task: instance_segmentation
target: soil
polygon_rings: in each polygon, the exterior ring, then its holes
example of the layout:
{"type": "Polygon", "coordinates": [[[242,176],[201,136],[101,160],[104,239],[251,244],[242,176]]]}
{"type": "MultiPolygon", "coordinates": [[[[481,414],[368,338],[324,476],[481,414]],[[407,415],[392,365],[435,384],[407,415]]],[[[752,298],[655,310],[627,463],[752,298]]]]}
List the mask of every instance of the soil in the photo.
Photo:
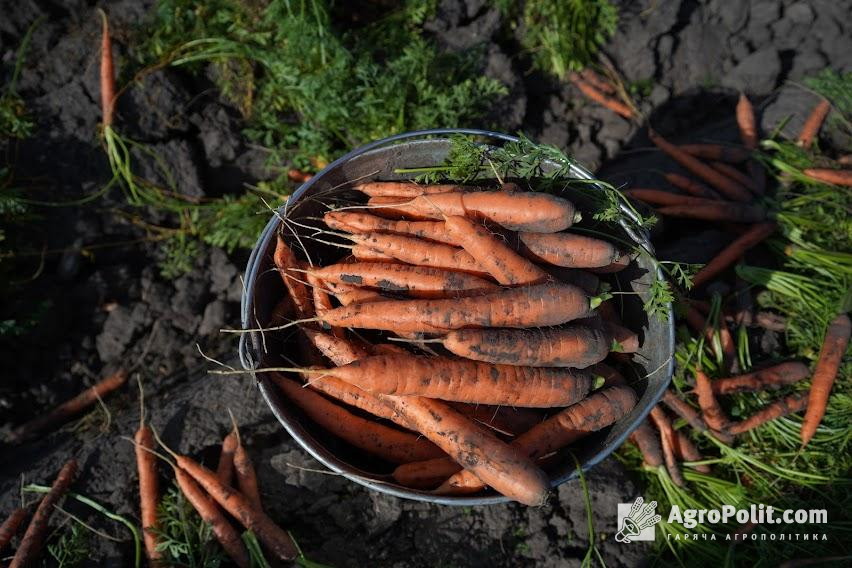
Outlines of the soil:
{"type": "MultiPolygon", "coordinates": [[[[1,301],[22,306],[51,302],[42,322],[26,337],[0,343],[0,357],[8,363],[0,381],[0,425],[6,430],[72,396],[117,366],[138,364],[135,374],[144,384],[151,422],[170,446],[211,463],[230,424],[226,408],[232,409],[257,468],[270,514],[291,530],[310,559],[336,566],[578,566],[588,547],[588,523],[578,482],[564,484],[540,509],[513,505],[461,508],[440,507],[383,496],[326,472],[282,431],[250,381],[209,375],[196,346],[225,360],[234,360],[235,342],[216,330],[238,324],[241,272],[248,254],[204,247],[191,273],[172,280],[162,278],[152,262],[162,254],[156,242],[141,242],[146,232],[112,213],[124,198],[116,191],[89,207],[46,209],[31,227],[35,240],[48,251],[39,277],[1,301]]],[[[647,88],[639,106],[659,132],[674,139],[738,140],[732,112],[738,91],[744,90],[758,106],[764,133],[791,115],[787,128],[794,132],[816,99],[796,82],[825,67],[852,72],[852,3],[823,0],[734,2],[673,0],[666,2],[620,2],[620,29],[604,51],[628,82],[647,88]]],[[[100,26],[94,3],[78,0],[27,2],[0,0],[0,56],[7,69],[30,22],[47,16],[36,31],[18,89],[38,121],[35,135],[14,148],[15,176],[43,198],[61,202],[99,189],[110,180],[109,168],[96,136],[99,117],[97,66],[100,26]]],[[[463,50],[483,43],[487,48],[486,73],[505,82],[511,91],[492,115],[498,130],[518,132],[565,149],[608,181],[639,186],[659,183],[657,168],[675,168],[651,148],[645,130],[584,99],[574,89],[531,71],[515,37],[503,35],[500,13],[481,0],[444,0],[428,29],[448,50],[463,50]]],[[[119,114],[129,136],[157,147],[189,196],[219,195],[267,177],[261,151],[245,143],[238,112],[220,100],[205,79],[166,69],[152,75],[120,101],[119,114]]],[[[135,380],[85,418],[24,447],[0,448],[0,512],[5,514],[18,503],[21,480],[48,483],[68,457],[77,457],[84,471],[74,488],[120,514],[137,519],[133,447],[123,437],[132,435],[139,419],[135,380]]],[[[619,462],[610,457],[588,475],[598,548],[610,567],[640,565],[648,548],[615,543],[616,503],[633,501],[639,490],[619,462]]],[[[730,238],[716,230],[657,244],[664,258],[703,263],[730,238]]],[[[151,1],[104,2],[114,30],[118,67],[126,55],[125,42],[151,9],[151,1]]],[[[97,538],[91,558],[106,565],[128,565],[131,547],[97,538]]],[[[117,530],[95,518],[91,522],[111,532],[117,530]]],[[[33,257],[29,273],[36,273],[40,259],[33,257]]]]}

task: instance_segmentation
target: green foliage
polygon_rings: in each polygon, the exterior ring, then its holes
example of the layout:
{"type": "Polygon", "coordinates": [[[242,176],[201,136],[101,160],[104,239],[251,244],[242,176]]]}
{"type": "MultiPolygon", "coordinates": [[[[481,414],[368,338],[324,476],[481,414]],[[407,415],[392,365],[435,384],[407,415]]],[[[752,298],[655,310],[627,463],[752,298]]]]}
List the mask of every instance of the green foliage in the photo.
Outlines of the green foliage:
{"type": "Polygon", "coordinates": [[[852,117],[852,72],[840,73],[836,73],[830,69],[826,69],[817,75],[804,80],[805,85],[831,101],[832,104],[836,110],[846,117],[852,117]]]}
{"type": "Polygon", "coordinates": [[[44,18],[41,18],[32,24],[25,34],[17,54],[15,67],[10,80],[0,95],[0,140],[11,138],[23,139],[32,135],[34,124],[26,108],[25,102],[16,92],[17,81],[20,76],[28,47],[34,31],[44,18]]]}
{"type": "Polygon", "coordinates": [[[71,568],[82,565],[84,560],[88,557],[89,551],[88,533],[81,529],[79,525],[75,524],[70,524],[67,529],[63,531],[55,542],[49,543],[47,545],[48,552],[55,562],[56,568],[71,568]]]}
{"type": "Polygon", "coordinates": [[[231,253],[238,248],[251,248],[268,221],[270,212],[267,205],[257,193],[248,192],[238,197],[227,195],[213,205],[207,206],[198,210],[198,219],[195,231],[205,243],[222,248],[231,253]]]}
{"type": "Polygon", "coordinates": [[[210,525],[205,523],[177,487],[173,486],[164,495],[158,507],[158,550],[164,553],[164,559],[169,566],[185,566],[195,568],[215,568],[221,565],[224,558],[220,547],[213,536],[210,525]]]}
{"type": "Polygon", "coordinates": [[[182,233],[177,233],[172,237],[164,240],[160,249],[160,258],[158,265],[160,269],[160,273],[163,278],[171,280],[188,273],[192,270],[196,259],[200,252],[200,246],[197,240],[193,239],[182,233]]]}

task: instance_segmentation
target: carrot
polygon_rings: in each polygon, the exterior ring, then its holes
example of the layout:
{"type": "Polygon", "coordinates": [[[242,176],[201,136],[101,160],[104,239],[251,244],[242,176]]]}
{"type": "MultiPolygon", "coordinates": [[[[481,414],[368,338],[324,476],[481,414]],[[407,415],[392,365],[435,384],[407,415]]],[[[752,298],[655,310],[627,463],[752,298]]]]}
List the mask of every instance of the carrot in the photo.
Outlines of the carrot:
{"type": "MultiPolygon", "coordinates": [[[[563,410],[557,414],[538,424],[512,441],[511,446],[532,459],[536,460],[569,445],[593,432],[600,430],[614,423],[630,412],[636,404],[637,396],[629,387],[612,387],[595,393],[589,397],[563,410]]],[[[451,477],[436,490],[437,493],[467,493],[480,490],[484,485],[471,470],[467,469],[451,477]]]]}
{"type": "MultiPolygon", "coordinates": [[[[466,272],[477,275],[488,275],[487,271],[465,250],[452,246],[399,235],[376,233],[350,235],[353,241],[383,255],[370,259],[374,262],[385,262],[388,257],[413,265],[466,272]]],[[[360,259],[366,259],[363,252],[359,253],[353,248],[353,253],[360,259]]]]}
{"type": "Polygon", "coordinates": [[[331,291],[335,298],[340,302],[342,306],[347,306],[354,303],[363,303],[375,301],[388,300],[377,291],[346,285],[338,284],[331,282],[327,282],[326,285],[331,291]]]}
{"type": "Polygon", "coordinates": [[[848,315],[840,314],[832,321],[827,330],[822,348],[813,374],[807,410],[802,426],[801,433],[802,446],[806,446],[815,433],[825,413],[830,393],[849,343],[852,324],[848,315]]]}
{"type": "Polygon", "coordinates": [[[745,188],[721,174],[708,165],[659,136],[654,130],[649,128],[649,137],[653,143],[685,168],[703,179],[728,198],[735,201],[746,202],[751,201],[751,195],[745,188]]]}
{"type": "Polygon", "coordinates": [[[441,357],[423,357],[412,355],[379,355],[356,361],[340,367],[312,371],[312,373],[337,377],[374,394],[423,396],[452,401],[539,408],[569,405],[582,398],[590,389],[590,376],[583,371],[553,368],[518,367],[507,365],[496,365],[466,360],[458,360],[441,357]]]}
{"type": "Polygon", "coordinates": [[[454,241],[448,235],[445,229],[443,221],[413,221],[388,219],[362,212],[346,211],[329,211],[324,216],[325,223],[332,229],[354,233],[365,233],[378,232],[405,235],[443,243],[455,245],[454,241]]]}
{"type": "MultiPolygon", "coordinates": [[[[674,440],[674,451],[676,456],[682,461],[699,462],[705,459],[692,441],[682,430],[676,430],[674,440]]],[[[709,474],[711,470],[710,466],[705,464],[692,466],[700,473],[709,474]]]]}
{"type": "Polygon", "coordinates": [[[462,216],[448,216],[445,221],[446,228],[450,236],[473,258],[477,265],[481,267],[500,284],[513,286],[538,283],[548,280],[548,274],[530,261],[522,257],[484,227],[462,216]]]}
{"type": "Polygon", "coordinates": [[[687,144],[678,146],[680,149],[696,157],[708,160],[720,161],[730,163],[741,163],[747,161],[751,155],[751,150],[744,148],[719,144],[687,144]]]}
{"type": "Polygon", "coordinates": [[[152,565],[158,564],[162,556],[162,552],[157,549],[158,544],[157,531],[158,526],[157,513],[157,506],[159,502],[159,493],[156,456],[149,450],[154,450],[156,446],[152,430],[143,423],[137,431],[134,438],[135,453],[139,478],[140,512],[146,556],[152,565]]]}
{"type": "Polygon", "coordinates": [[[613,245],[606,241],[571,233],[541,233],[519,232],[517,236],[521,254],[538,262],[545,262],[553,265],[570,268],[595,268],[604,267],[619,260],[622,256],[621,252],[613,245]]]}
{"type": "Polygon", "coordinates": [[[655,406],[651,409],[650,416],[651,420],[656,426],[660,433],[661,443],[665,465],[670,477],[675,484],[681,487],[685,486],[685,481],[676,459],[675,450],[676,438],[671,421],[664,411],[659,406],[655,406]]]}
{"type": "Polygon", "coordinates": [[[53,409],[15,428],[8,437],[8,441],[14,444],[29,441],[50,430],[58,427],[84,411],[108,394],[116,390],[125,384],[128,374],[126,370],[120,369],[74,397],[62,403],[53,409]]]}
{"type": "Polygon", "coordinates": [[[637,334],[630,330],[620,325],[609,322],[604,322],[604,329],[611,338],[613,346],[613,351],[624,353],[636,353],[639,349],[639,339],[637,334]]]}
{"type": "Polygon", "coordinates": [[[593,101],[629,120],[634,117],[634,113],[632,109],[622,102],[614,98],[608,96],[576,75],[570,77],[571,82],[588,98],[593,101]]]}
{"type": "Polygon", "coordinates": [[[371,197],[369,204],[421,218],[443,219],[447,216],[466,216],[474,219],[490,221],[509,230],[539,232],[557,232],[567,229],[579,218],[573,204],[565,199],[549,194],[533,192],[493,191],[480,191],[469,193],[448,193],[417,197],[408,201],[399,201],[395,203],[383,203],[371,197]]]}
{"type": "Polygon", "coordinates": [[[588,370],[594,378],[603,378],[603,383],[599,388],[604,388],[612,386],[618,386],[625,385],[626,381],[622,374],[617,370],[609,365],[601,362],[593,365],[588,368],[588,370]]]}
{"type": "Polygon", "coordinates": [[[369,356],[367,350],[344,338],[340,338],[315,329],[305,328],[304,332],[313,345],[325,356],[336,365],[344,365],[356,360],[369,356]]]}
{"type": "Polygon", "coordinates": [[[458,462],[448,457],[442,457],[429,460],[418,461],[399,465],[392,474],[395,481],[407,487],[423,489],[430,488],[438,485],[462,469],[458,462]]]}
{"type": "Polygon", "coordinates": [[[804,410],[809,405],[808,400],[808,394],[803,395],[791,395],[775,401],[746,419],[742,421],[732,423],[728,427],[729,434],[736,435],[749,431],[762,425],[772,420],[797,412],[804,410]]]}
{"type": "Polygon", "coordinates": [[[22,508],[14,509],[0,526],[0,551],[2,551],[11,541],[17,532],[20,526],[26,518],[26,510],[22,508]]]}
{"type": "Polygon", "coordinates": [[[502,327],[523,328],[558,325],[588,315],[597,304],[598,299],[589,297],[580,289],[569,284],[547,283],[525,287],[506,289],[478,296],[452,299],[434,299],[394,300],[353,304],[328,311],[321,318],[330,325],[372,329],[382,329],[397,332],[421,332],[440,333],[467,327],[502,327]]]}
{"type": "Polygon", "coordinates": [[[515,408],[504,406],[498,406],[452,402],[446,403],[467,417],[488,427],[502,434],[513,437],[523,433],[542,420],[542,416],[539,411],[527,408],[515,408]]]}
{"type": "Polygon", "coordinates": [[[756,315],[755,320],[758,326],[762,327],[764,329],[782,333],[786,331],[787,327],[786,318],[780,315],[771,312],[763,311],[759,311],[756,315]]]}
{"type": "Polygon", "coordinates": [[[435,195],[433,194],[473,191],[478,188],[467,186],[463,186],[455,184],[430,184],[424,185],[409,181],[396,182],[392,181],[373,181],[356,184],[353,188],[371,197],[383,196],[402,197],[412,198],[422,195],[435,195]]]}
{"type": "Polygon", "coordinates": [[[745,374],[714,380],[712,386],[714,394],[726,395],[742,392],[756,392],[766,390],[775,390],[802,380],[808,376],[809,370],[807,366],[800,362],[790,361],[745,374]]]}
{"type": "Polygon", "coordinates": [[[187,473],[229,514],[235,518],[246,528],[252,531],[271,553],[282,560],[292,560],[298,556],[298,549],[289,534],[276,525],[263,511],[255,508],[243,494],[222,484],[213,472],[186,456],[173,454],[178,467],[187,473]]]}
{"type": "Polygon", "coordinates": [[[620,272],[629,266],[632,260],[631,256],[627,254],[623,254],[608,265],[601,267],[590,268],[589,271],[599,274],[608,274],[620,272]]]}
{"type": "Polygon", "coordinates": [[[709,162],[710,166],[719,172],[750,190],[753,194],[761,194],[753,178],[749,175],[742,172],[733,166],[723,162],[713,161],[709,162]]]}
{"type": "Polygon", "coordinates": [[[188,473],[179,468],[174,468],[177,484],[187,500],[198,513],[202,520],[207,524],[229,558],[240,568],[248,568],[251,564],[248,554],[239,534],[230,524],[215,502],[199,486],[188,473]]]}
{"type": "Polygon", "coordinates": [[[757,148],[758,140],[757,130],[753,106],[747,97],[741,92],[739,98],[736,108],[736,117],[741,139],[745,148],[752,150],[757,148]]]}
{"type": "Polygon", "coordinates": [[[284,284],[293,302],[297,317],[302,318],[310,317],[314,310],[310,294],[306,285],[298,279],[298,275],[290,272],[293,268],[300,268],[300,262],[280,234],[277,237],[277,241],[273,259],[274,263],[280,274],[284,284]]]}
{"type": "Polygon", "coordinates": [[[271,373],[272,380],[308,417],[324,429],[352,445],[380,458],[393,463],[403,463],[433,458],[443,453],[431,443],[411,433],[403,432],[355,415],[325,398],[321,395],[277,373],[271,373]]]}
{"type": "Polygon", "coordinates": [[[224,437],[216,471],[217,477],[222,484],[228,486],[232,484],[234,473],[234,454],[238,445],[238,438],[235,431],[231,431],[224,437]]]}
{"type": "Polygon", "coordinates": [[[555,279],[563,283],[571,284],[580,288],[588,294],[592,295],[597,294],[600,289],[600,278],[591,272],[585,270],[559,267],[550,265],[543,265],[542,268],[555,279]]]}
{"type": "Polygon", "coordinates": [[[237,447],[234,454],[234,467],[236,474],[237,488],[257,510],[263,510],[259,489],[257,477],[254,466],[250,457],[244,446],[240,443],[237,447]]]}
{"type": "Polygon", "coordinates": [[[691,205],[667,206],[656,209],[660,215],[679,218],[686,218],[710,221],[744,223],[753,223],[763,221],[766,217],[766,211],[760,206],[737,203],[723,202],[719,201],[715,202],[708,200],[708,203],[691,205]]]}
{"type": "Polygon", "coordinates": [[[401,292],[413,297],[426,298],[457,297],[489,290],[497,290],[497,285],[470,274],[429,267],[374,262],[376,263],[335,264],[320,268],[309,269],[308,275],[319,280],[363,287],[375,288],[388,292],[401,292]]]}
{"type": "Polygon", "coordinates": [[[695,391],[698,396],[698,402],[701,409],[703,418],[711,430],[722,432],[726,432],[729,423],[729,419],[719,404],[714,394],[710,380],[700,369],[696,369],[695,376],[695,391]]]}
{"type": "Polygon", "coordinates": [[[42,499],[29,524],[12,561],[8,568],[21,568],[28,565],[34,565],[38,559],[47,533],[49,519],[55,507],[68,490],[76,475],[78,469],[76,460],[72,459],[63,465],[50,490],[42,499]]]}
{"type": "Polygon", "coordinates": [[[598,90],[605,94],[612,95],[616,93],[616,89],[614,85],[599,76],[596,72],[589,68],[585,68],[580,73],[580,78],[598,90]]]}
{"type": "Polygon", "coordinates": [[[311,174],[294,168],[290,168],[287,173],[287,176],[290,181],[297,183],[304,183],[310,180],[314,176],[311,174]]]}
{"type": "Polygon", "coordinates": [[[802,171],[804,175],[814,180],[825,183],[839,186],[852,187],[852,170],[846,169],[831,169],[809,168],[802,171]]]}
{"type": "Polygon", "coordinates": [[[670,390],[666,390],[663,396],[662,400],[668,407],[682,418],[693,428],[698,431],[703,433],[707,430],[707,426],[704,420],[694,408],[680,398],[677,394],[670,390]]]}
{"type": "Polygon", "coordinates": [[[645,465],[652,468],[656,468],[662,465],[664,461],[662,449],[659,436],[647,420],[645,420],[630,434],[629,439],[632,443],[638,447],[643,456],[643,460],[645,465]]]}
{"type": "Polygon", "coordinates": [[[545,502],[549,488],[549,479],[520,449],[504,444],[492,434],[441,402],[425,398],[385,397],[391,407],[405,417],[418,430],[429,438],[457,462],[465,466],[471,473],[502,494],[516,501],[529,505],[538,506],[545,502]]]}
{"type": "Polygon", "coordinates": [[[544,367],[564,367],[585,368],[604,359],[609,352],[611,341],[609,335],[602,330],[580,325],[573,325],[562,328],[525,329],[464,329],[451,331],[441,340],[444,347],[455,355],[473,360],[506,365],[544,367]]]}
{"type": "MultiPolygon", "coordinates": [[[[326,282],[316,276],[309,270],[307,274],[307,281],[311,286],[312,299],[316,314],[321,315],[327,311],[335,308],[332,301],[332,297],[328,290],[326,282]]],[[[344,337],[345,332],[342,328],[334,327],[331,332],[336,336],[344,337]]]]}
{"type": "Polygon", "coordinates": [[[692,197],[662,190],[638,188],[634,189],[623,190],[624,195],[652,205],[666,206],[689,205],[696,204],[700,205],[706,203],[705,197],[692,197]]]}
{"type": "Polygon", "coordinates": [[[356,244],[351,249],[352,255],[358,262],[365,263],[377,262],[386,263],[400,263],[403,262],[393,257],[378,251],[366,245],[360,244],[356,244]]]}
{"type": "Polygon", "coordinates": [[[115,101],[116,97],[114,67],[111,42],[108,19],[105,13],[101,10],[102,24],[102,34],[100,68],[100,88],[102,112],[102,123],[105,128],[111,126],[113,122],[115,101]]]}
{"type": "MultiPolygon", "coordinates": [[[[722,352],[716,354],[722,358],[722,364],[725,369],[729,369],[736,356],[736,347],[734,343],[733,338],[723,318],[719,317],[717,324],[719,337],[719,347],[722,352]]],[[[690,305],[687,309],[686,314],[686,319],[689,326],[696,332],[704,335],[706,344],[716,351],[715,335],[717,330],[709,326],[703,315],[690,305]]]]}
{"type": "Polygon", "coordinates": [[[798,144],[803,147],[808,148],[812,145],[813,141],[817,136],[822,125],[831,108],[830,102],[823,98],[815,107],[804,123],[802,128],[798,137],[798,144]]]}
{"type": "Polygon", "coordinates": [[[745,252],[763,241],[774,233],[777,226],[774,222],[764,222],[753,226],[746,232],[737,238],[697,272],[693,279],[693,284],[696,288],[710,281],[742,257],[745,252]]]}
{"type": "Polygon", "coordinates": [[[721,196],[717,192],[698,181],[694,180],[682,175],[674,173],[668,173],[663,175],[671,185],[688,193],[694,197],[716,200],[720,200],[721,196]]]}

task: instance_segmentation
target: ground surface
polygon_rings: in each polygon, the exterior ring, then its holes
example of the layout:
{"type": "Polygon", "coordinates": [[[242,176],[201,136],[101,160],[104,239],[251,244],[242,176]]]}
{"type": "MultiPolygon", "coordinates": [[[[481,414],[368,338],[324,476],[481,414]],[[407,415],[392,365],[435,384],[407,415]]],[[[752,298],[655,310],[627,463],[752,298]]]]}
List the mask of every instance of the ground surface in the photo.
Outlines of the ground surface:
{"type": "MultiPolygon", "coordinates": [[[[229,424],[226,407],[233,410],[258,469],[268,508],[296,536],[309,558],[336,566],[459,566],[578,565],[588,545],[587,523],[578,483],[564,485],[542,509],[511,505],[477,508],[445,508],[384,497],[338,477],[310,471],[318,466],[277,426],[254,386],[243,379],[208,377],[195,345],[228,360],[234,355],[235,343],[216,334],[219,327],[237,325],[243,252],[230,256],[217,249],[205,249],[191,273],[171,281],[163,279],[150,261],[159,255],[156,243],[118,244],[143,238],[145,231],[121,220],[110,211],[123,198],[117,193],[90,207],[49,211],[38,223],[38,233],[49,251],[64,249],[64,254],[48,255],[41,277],[4,302],[51,299],[52,305],[43,324],[24,341],[0,344],[0,356],[8,363],[0,381],[0,425],[13,426],[69,397],[109,369],[142,361],[137,371],[144,384],[151,422],[172,446],[212,463],[229,424]],[[110,245],[82,255],[82,246],[110,245]]],[[[699,133],[709,139],[736,140],[732,110],[737,90],[745,90],[758,104],[765,130],[792,113],[791,130],[811,105],[811,95],[791,84],[827,66],[844,71],[852,70],[852,48],[849,41],[852,4],[827,0],[788,2],[673,1],[622,2],[620,29],[606,51],[627,80],[648,85],[642,107],[656,128],[667,136],[699,133]]],[[[38,118],[37,134],[17,146],[16,174],[56,201],[100,189],[109,179],[107,162],[95,136],[98,119],[97,52],[99,25],[93,4],[81,1],[21,2],[0,1],[0,57],[10,62],[27,26],[41,14],[48,18],[37,30],[19,90],[38,118]]],[[[449,49],[464,49],[483,42],[488,46],[488,72],[510,85],[511,93],[494,116],[504,132],[523,131],[535,139],[565,148],[611,181],[641,183],[653,176],[657,153],[649,150],[644,130],[580,98],[574,89],[530,72],[514,38],[499,35],[499,15],[480,1],[444,1],[430,29],[449,49]]],[[[134,129],[127,134],[157,147],[180,178],[179,186],[192,195],[219,195],[223,189],[264,177],[262,151],[244,144],[236,112],[219,101],[206,81],[170,71],[151,76],[120,103],[119,113],[134,129]]],[[[120,437],[132,435],[138,419],[136,387],[131,384],[107,401],[110,417],[99,410],[72,427],[18,449],[0,449],[0,513],[17,503],[20,480],[46,482],[69,456],[77,456],[85,472],[75,488],[127,516],[137,516],[132,446],[120,437]]],[[[638,489],[617,461],[610,458],[589,476],[596,528],[605,538],[599,546],[609,566],[634,566],[645,556],[642,547],[614,542],[616,503],[634,499],[638,489]]],[[[725,235],[703,234],[658,245],[668,257],[700,263],[725,244],[725,235]]],[[[150,2],[107,2],[118,46],[147,12],[150,2]]],[[[94,556],[116,566],[128,563],[129,548],[100,540],[94,556]]]]}

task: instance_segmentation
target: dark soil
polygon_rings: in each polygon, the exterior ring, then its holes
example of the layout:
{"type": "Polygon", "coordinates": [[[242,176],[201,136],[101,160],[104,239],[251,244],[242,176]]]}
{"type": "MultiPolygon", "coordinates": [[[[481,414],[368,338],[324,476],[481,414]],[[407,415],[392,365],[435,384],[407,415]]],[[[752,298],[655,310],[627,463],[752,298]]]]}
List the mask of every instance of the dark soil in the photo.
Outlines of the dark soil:
{"type": "MultiPolygon", "coordinates": [[[[433,506],[384,496],[325,472],[283,432],[251,383],[239,378],[209,376],[197,348],[232,361],[236,344],[216,330],[238,324],[239,278],[247,256],[206,247],[189,274],[170,281],[161,277],[153,262],[161,255],[156,242],[140,242],[146,232],[111,212],[124,199],[117,191],[90,207],[47,209],[31,227],[33,240],[48,251],[40,276],[1,301],[25,309],[48,299],[51,304],[41,324],[28,336],[0,343],[0,357],[7,362],[0,382],[0,425],[7,430],[80,391],[112,368],[140,363],[136,374],[144,383],[151,422],[170,446],[211,463],[230,424],[226,408],[232,409],[258,468],[266,505],[273,517],[291,529],[309,558],[336,566],[578,566],[588,546],[587,520],[579,483],[564,484],[543,508],[514,505],[462,508],[433,506]]],[[[737,141],[732,109],[740,89],[757,103],[764,132],[792,114],[788,127],[794,133],[815,99],[795,83],[824,67],[852,71],[852,3],[827,0],[731,2],[676,0],[664,2],[622,2],[619,31],[605,51],[628,82],[646,89],[640,106],[663,136],[737,141]]],[[[101,188],[109,179],[108,164],[97,140],[99,20],[92,3],[79,0],[28,2],[0,0],[0,57],[9,64],[28,25],[41,15],[48,16],[35,34],[19,89],[37,120],[36,134],[13,148],[16,179],[51,201],[72,199],[101,188]]],[[[504,81],[512,91],[492,116],[506,133],[521,130],[534,139],[564,147],[610,182],[644,186],[660,182],[656,168],[674,168],[651,148],[644,130],[579,96],[575,89],[532,72],[514,37],[501,36],[500,14],[480,0],[445,0],[429,29],[448,49],[460,50],[484,43],[488,48],[487,73],[504,81]]],[[[262,152],[245,144],[238,112],[221,102],[205,80],[169,70],[153,74],[121,100],[118,111],[129,136],[155,146],[179,178],[179,187],[191,196],[218,195],[266,177],[262,152]]],[[[20,481],[48,483],[66,459],[76,456],[83,472],[74,489],[129,517],[137,519],[136,478],[131,437],[138,422],[137,385],[130,383],[98,409],[73,425],[20,448],[0,448],[0,515],[18,504],[20,481]]],[[[599,548],[609,567],[641,564],[647,548],[615,543],[616,503],[632,501],[639,491],[620,464],[611,457],[588,475],[599,548]]],[[[664,257],[703,263],[730,238],[710,231],[660,245],[664,257]]],[[[126,52],[123,44],[149,11],[152,2],[106,2],[114,30],[118,66],[126,52]]],[[[92,559],[113,566],[129,564],[131,548],[98,538],[92,559]]],[[[35,273],[40,261],[35,256],[26,274],[35,273]]],[[[111,532],[118,530],[95,519],[91,522],[111,532]]]]}

